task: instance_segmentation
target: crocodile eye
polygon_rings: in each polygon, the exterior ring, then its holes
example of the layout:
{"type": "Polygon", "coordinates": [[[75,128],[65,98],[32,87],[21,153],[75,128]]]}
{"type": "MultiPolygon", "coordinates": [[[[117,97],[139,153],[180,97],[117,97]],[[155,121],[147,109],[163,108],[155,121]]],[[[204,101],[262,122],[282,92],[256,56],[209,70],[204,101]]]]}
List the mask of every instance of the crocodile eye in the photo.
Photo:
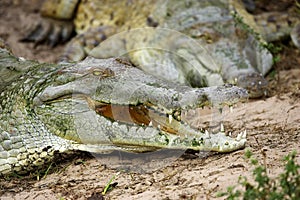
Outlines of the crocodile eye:
{"type": "Polygon", "coordinates": [[[99,76],[103,74],[103,71],[99,70],[94,70],[93,73],[94,76],[99,76]]]}
{"type": "Polygon", "coordinates": [[[104,69],[105,70],[101,69],[94,69],[92,72],[93,75],[95,76],[99,76],[100,78],[104,78],[113,76],[115,75],[113,70],[112,70],[108,68],[104,69]]]}

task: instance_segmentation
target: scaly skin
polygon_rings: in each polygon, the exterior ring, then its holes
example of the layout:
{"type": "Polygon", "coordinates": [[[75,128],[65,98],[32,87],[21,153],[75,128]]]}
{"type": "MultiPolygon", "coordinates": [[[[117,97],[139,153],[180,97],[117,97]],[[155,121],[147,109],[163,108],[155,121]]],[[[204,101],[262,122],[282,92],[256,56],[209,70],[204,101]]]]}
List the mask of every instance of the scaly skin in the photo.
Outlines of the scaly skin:
{"type": "Polygon", "coordinates": [[[242,132],[235,138],[226,136],[224,132],[215,133],[201,132],[181,120],[181,111],[206,106],[214,106],[221,108],[225,105],[232,105],[247,98],[246,90],[230,85],[201,88],[192,88],[163,81],[145,73],[121,59],[100,59],[88,58],[78,63],[52,64],[45,64],[14,57],[7,49],[0,48],[0,80],[1,84],[0,93],[0,175],[12,173],[25,173],[38,167],[51,160],[56,153],[67,153],[76,150],[95,152],[105,152],[115,150],[120,150],[134,152],[152,151],[163,148],[176,149],[188,149],[223,152],[229,152],[245,147],[246,133],[242,132]]]}
{"type": "MultiPolygon", "coordinates": [[[[270,13],[254,16],[245,11],[244,5],[238,0],[205,0],[201,1],[163,0],[129,0],[115,1],[111,0],[99,1],[88,0],[84,1],[76,0],[69,1],[65,0],[47,0],[41,12],[43,16],[49,17],[73,20],[78,35],[68,44],[62,59],[78,61],[90,54],[99,58],[121,56],[119,49],[124,49],[128,52],[131,52],[129,58],[135,65],[156,76],[163,74],[169,74],[160,76],[170,81],[176,80],[180,83],[198,87],[216,85],[221,85],[225,82],[236,84],[247,89],[251,97],[260,97],[266,93],[267,83],[263,77],[270,69],[273,63],[271,54],[261,44],[267,41],[274,41],[290,33],[295,44],[299,48],[300,34],[299,16],[285,13],[270,13]],[[138,33],[132,32],[124,32],[110,39],[109,37],[117,33],[142,27],[154,27],[165,28],[180,32],[186,35],[185,39],[170,35],[165,35],[162,39],[160,30],[155,34],[150,35],[147,30],[138,33]],[[242,25],[236,24],[230,12],[236,12],[251,29],[262,35],[264,39],[259,39],[241,28],[242,25]],[[107,48],[94,48],[107,38],[116,42],[109,46],[111,54],[107,54],[107,48]],[[164,51],[155,52],[150,47],[157,45],[164,51]],[[199,54],[198,48],[205,48],[209,54],[199,54]],[[188,61],[188,63],[173,57],[178,54],[188,61]],[[194,48],[183,44],[190,42],[193,37],[194,48]],[[136,51],[146,46],[148,50],[136,51]],[[159,63],[164,67],[154,68],[159,63]],[[206,60],[207,55],[211,57],[210,62],[206,60]],[[62,8],[69,8],[67,13],[62,8]],[[155,62],[155,66],[148,65],[155,62]],[[167,52],[172,52],[168,56],[167,52]]],[[[39,28],[28,35],[27,39],[39,41],[48,37],[51,45],[56,43],[59,35],[65,39],[69,32],[65,26],[54,26],[52,33],[45,34],[49,29],[49,25],[44,28],[39,28]]],[[[253,1],[247,1],[248,8],[253,7],[253,1]]]]}

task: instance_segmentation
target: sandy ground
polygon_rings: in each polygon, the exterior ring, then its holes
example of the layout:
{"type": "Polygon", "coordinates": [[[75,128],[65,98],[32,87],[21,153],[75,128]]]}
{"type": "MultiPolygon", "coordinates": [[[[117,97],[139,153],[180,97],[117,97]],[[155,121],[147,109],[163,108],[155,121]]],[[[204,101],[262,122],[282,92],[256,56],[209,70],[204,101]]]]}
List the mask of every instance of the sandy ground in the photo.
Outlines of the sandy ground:
{"type": "MultiPolygon", "coordinates": [[[[174,156],[163,158],[156,154],[144,154],[139,158],[118,152],[112,154],[99,156],[82,154],[59,164],[53,162],[50,167],[50,173],[44,176],[34,173],[30,176],[2,179],[0,183],[0,199],[102,199],[101,192],[112,177],[117,176],[113,181],[117,186],[105,195],[104,199],[215,199],[217,191],[223,191],[230,185],[235,185],[240,175],[250,178],[253,167],[244,159],[244,149],[228,154],[219,154],[187,152],[171,152],[174,156]],[[127,166],[128,170],[120,170],[120,166],[127,166]]],[[[270,85],[270,96],[260,100],[252,100],[243,105],[236,106],[232,115],[227,109],[223,112],[222,116],[218,115],[218,119],[222,119],[228,131],[247,130],[248,134],[247,146],[261,161],[266,163],[269,175],[274,176],[282,171],[282,158],[293,150],[300,151],[300,90],[300,52],[288,43],[282,44],[281,61],[274,66],[274,75],[269,75],[270,85]]],[[[0,0],[0,36],[9,44],[16,55],[45,62],[54,62],[62,52],[63,46],[52,48],[42,45],[35,48],[33,44],[23,43],[17,41],[26,33],[26,26],[38,18],[39,0],[20,1],[16,0],[0,0]]],[[[212,123],[217,117],[213,110],[207,112],[200,109],[188,115],[188,120],[195,126],[212,123]]],[[[298,163],[300,163],[300,157],[297,156],[298,163]]]]}

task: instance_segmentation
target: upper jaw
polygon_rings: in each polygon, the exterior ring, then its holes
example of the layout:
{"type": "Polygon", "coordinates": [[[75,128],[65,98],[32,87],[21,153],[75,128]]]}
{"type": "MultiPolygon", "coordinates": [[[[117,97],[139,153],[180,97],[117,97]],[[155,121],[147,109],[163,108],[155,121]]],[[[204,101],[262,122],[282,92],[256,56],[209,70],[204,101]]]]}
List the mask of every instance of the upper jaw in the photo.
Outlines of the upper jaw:
{"type": "Polygon", "coordinates": [[[167,82],[147,74],[136,68],[119,63],[114,59],[97,59],[89,58],[72,68],[65,70],[59,78],[62,79],[60,84],[48,87],[36,97],[36,102],[44,102],[58,98],[62,96],[78,94],[83,94],[90,97],[94,100],[100,102],[123,105],[127,105],[150,104],[164,110],[164,111],[171,115],[175,109],[189,109],[198,108],[204,106],[216,106],[221,107],[226,105],[231,106],[238,102],[248,100],[248,94],[246,90],[229,84],[222,86],[215,86],[204,88],[191,88],[189,87],[167,82]]]}

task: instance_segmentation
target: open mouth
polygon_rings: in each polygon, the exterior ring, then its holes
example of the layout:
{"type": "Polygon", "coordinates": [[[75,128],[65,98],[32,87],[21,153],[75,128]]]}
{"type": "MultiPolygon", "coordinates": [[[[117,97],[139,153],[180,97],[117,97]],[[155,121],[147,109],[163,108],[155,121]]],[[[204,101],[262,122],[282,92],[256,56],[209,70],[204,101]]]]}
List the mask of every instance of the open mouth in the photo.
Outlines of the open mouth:
{"type": "MultiPolygon", "coordinates": [[[[86,110],[77,110],[76,106],[70,107],[72,114],[76,114],[76,112],[86,112],[93,111],[95,115],[106,119],[109,125],[108,129],[114,130],[114,126],[121,127],[125,127],[125,131],[121,133],[115,133],[109,131],[109,142],[113,145],[121,147],[124,147],[130,151],[137,152],[151,151],[155,149],[165,148],[174,149],[191,149],[198,150],[228,152],[242,147],[246,141],[246,132],[242,131],[236,138],[232,138],[230,134],[225,134],[225,130],[223,124],[216,133],[211,133],[204,129],[201,131],[191,126],[181,119],[185,116],[181,116],[187,111],[179,108],[172,110],[165,110],[149,103],[140,103],[136,105],[121,105],[113,104],[97,101],[86,95],[82,94],[75,94],[71,96],[69,95],[64,96],[45,102],[44,105],[56,106],[63,104],[63,105],[75,102],[86,105],[86,110]]],[[[96,135],[90,141],[82,141],[78,137],[76,141],[83,143],[103,145],[104,143],[99,142],[99,144],[96,142],[97,133],[93,133],[96,135]]],[[[71,113],[64,112],[63,115],[71,113]]]]}
{"type": "MultiPolygon", "coordinates": [[[[162,109],[157,107],[150,103],[140,103],[136,105],[121,105],[102,102],[97,101],[85,95],[81,94],[75,94],[71,96],[68,95],[60,97],[43,103],[47,105],[53,104],[58,104],[62,102],[68,102],[75,99],[87,102],[89,109],[94,111],[96,114],[104,117],[112,122],[116,122],[120,124],[124,124],[142,127],[151,127],[156,128],[162,131],[171,134],[184,136],[180,132],[180,126],[186,123],[181,120],[181,110],[179,109],[171,110],[173,111],[168,110],[169,113],[162,109]]],[[[75,110],[72,110],[71,113],[76,112],[75,110]]]]}
{"type": "Polygon", "coordinates": [[[116,105],[99,103],[95,102],[95,106],[94,109],[96,113],[109,119],[113,121],[116,121],[120,123],[125,123],[129,124],[132,123],[139,126],[146,126],[158,128],[163,131],[167,132],[171,134],[175,134],[179,133],[178,128],[181,122],[180,118],[181,113],[178,109],[171,114],[166,114],[160,113],[153,108],[149,105],[140,104],[138,105],[116,105]]]}

